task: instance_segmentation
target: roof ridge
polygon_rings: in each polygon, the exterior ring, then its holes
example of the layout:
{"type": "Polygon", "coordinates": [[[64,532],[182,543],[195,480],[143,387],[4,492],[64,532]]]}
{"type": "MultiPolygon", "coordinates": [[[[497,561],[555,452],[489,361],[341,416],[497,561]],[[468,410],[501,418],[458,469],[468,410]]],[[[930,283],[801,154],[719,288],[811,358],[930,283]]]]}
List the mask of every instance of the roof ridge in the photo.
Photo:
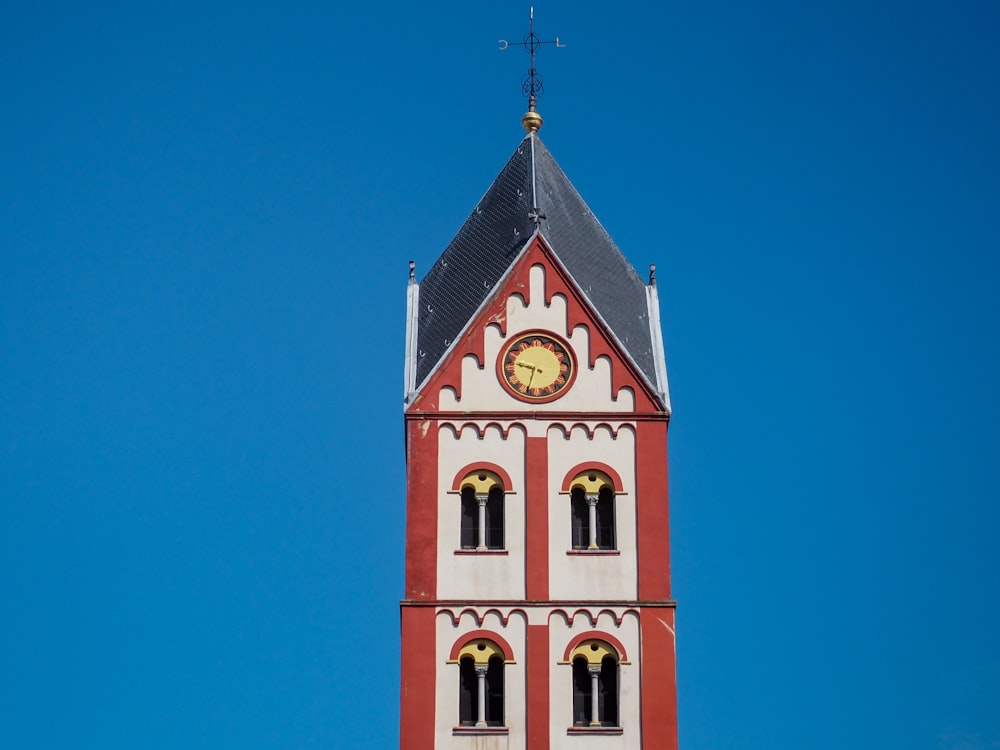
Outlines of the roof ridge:
{"type": "Polygon", "coordinates": [[[531,147],[530,162],[529,160],[531,180],[531,202],[532,210],[536,227],[540,226],[540,217],[539,213],[537,188],[536,184],[535,147],[536,132],[529,132],[526,137],[530,139],[531,147]]]}

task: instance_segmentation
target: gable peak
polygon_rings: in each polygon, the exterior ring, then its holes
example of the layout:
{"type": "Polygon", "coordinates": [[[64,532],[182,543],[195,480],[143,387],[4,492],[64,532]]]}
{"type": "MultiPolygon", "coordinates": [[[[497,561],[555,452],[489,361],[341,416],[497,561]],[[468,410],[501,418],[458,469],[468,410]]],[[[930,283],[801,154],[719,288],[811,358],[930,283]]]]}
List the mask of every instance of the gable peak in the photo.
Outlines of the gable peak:
{"type": "Polygon", "coordinates": [[[605,230],[535,132],[528,132],[461,228],[419,284],[419,302],[414,308],[415,350],[407,356],[416,365],[409,391],[417,388],[436,367],[537,232],[548,247],[655,390],[665,395],[666,387],[658,325],[652,325],[657,314],[651,311],[656,289],[647,286],[605,230]]]}

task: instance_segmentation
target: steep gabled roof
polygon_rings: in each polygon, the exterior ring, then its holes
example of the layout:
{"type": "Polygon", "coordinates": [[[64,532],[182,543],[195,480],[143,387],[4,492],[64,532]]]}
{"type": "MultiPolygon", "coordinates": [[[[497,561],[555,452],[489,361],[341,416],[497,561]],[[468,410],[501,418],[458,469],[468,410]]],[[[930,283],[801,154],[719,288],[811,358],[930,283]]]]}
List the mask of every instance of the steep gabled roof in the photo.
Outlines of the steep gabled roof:
{"type": "Polygon", "coordinates": [[[656,347],[652,332],[647,288],[537,136],[529,132],[450,244],[420,283],[414,385],[422,384],[513,262],[536,229],[534,211],[540,214],[538,231],[655,390],[665,393],[666,384],[658,374],[656,347]]]}

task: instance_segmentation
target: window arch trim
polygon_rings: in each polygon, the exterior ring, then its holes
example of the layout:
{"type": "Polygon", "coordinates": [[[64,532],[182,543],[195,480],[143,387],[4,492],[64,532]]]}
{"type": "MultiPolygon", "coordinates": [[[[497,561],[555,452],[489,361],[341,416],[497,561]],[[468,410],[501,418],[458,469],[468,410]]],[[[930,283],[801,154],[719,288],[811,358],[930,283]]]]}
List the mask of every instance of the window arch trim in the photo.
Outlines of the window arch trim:
{"type": "Polygon", "coordinates": [[[513,492],[512,488],[513,486],[509,473],[502,467],[490,462],[475,462],[469,464],[461,469],[456,475],[452,484],[452,492],[461,492],[463,481],[470,475],[482,471],[490,472],[498,476],[502,483],[504,493],[508,494],[513,492]]]}
{"type": "Polygon", "coordinates": [[[574,652],[580,645],[586,641],[602,641],[617,651],[617,656],[619,664],[629,664],[627,654],[623,644],[611,634],[601,631],[592,630],[578,634],[569,642],[564,652],[562,664],[571,664],[574,652]]]}
{"type": "Polygon", "coordinates": [[[486,640],[491,642],[497,646],[502,654],[505,664],[516,663],[514,659],[513,652],[508,642],[501,636],[493,631],[481,629],[466,633],[456,640],[450,652],[449,656],[448,663],[458,663],[462,650],[468,645],[477,640],[486,640]]]}
{"type": "Polygon", "coordinates": [[[582,462],[568,471],[562,482],[562,493],[570,493],[575,479],[586,473],[593,471],[597,471],[606,475],[611,481],[613,486],[612,488],[615,494],[625,494],[623,488],[624,486],[620,474],[610,466],[604,463],[596,461],[582,462]]]}

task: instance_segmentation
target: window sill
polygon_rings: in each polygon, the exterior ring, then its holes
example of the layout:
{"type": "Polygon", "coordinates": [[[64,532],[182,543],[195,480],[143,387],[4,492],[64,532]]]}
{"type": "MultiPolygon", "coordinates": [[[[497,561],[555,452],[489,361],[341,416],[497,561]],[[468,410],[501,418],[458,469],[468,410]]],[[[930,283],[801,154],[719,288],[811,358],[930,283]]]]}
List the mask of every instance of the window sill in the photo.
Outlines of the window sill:
{"type": "Polygon", "coordinates": [[[509,735],[509,728],[497,726],[478,727],[472,726],[460,726],[453,728],[452,736],[470,736],[493,735],[509,735]]]}
{"type": "Polygon", "coordinates": [[[572,549],[565,552],[569,556],[620,556],[620,550],[614,549],[572,549]]]}
{"type": "Polygon", "coordinates": [[[461,548],[454,551],[454,555],[483,555],[506,556],[510,553],[505,549],[469,549],[461,548]]]}
{"type": "Polygon", "coordinates": [[[622,735],[623,731],[622,727],[598,726],[594,727],[586,726],[574,726],[567,729],[567,735],[622,735]]]}

